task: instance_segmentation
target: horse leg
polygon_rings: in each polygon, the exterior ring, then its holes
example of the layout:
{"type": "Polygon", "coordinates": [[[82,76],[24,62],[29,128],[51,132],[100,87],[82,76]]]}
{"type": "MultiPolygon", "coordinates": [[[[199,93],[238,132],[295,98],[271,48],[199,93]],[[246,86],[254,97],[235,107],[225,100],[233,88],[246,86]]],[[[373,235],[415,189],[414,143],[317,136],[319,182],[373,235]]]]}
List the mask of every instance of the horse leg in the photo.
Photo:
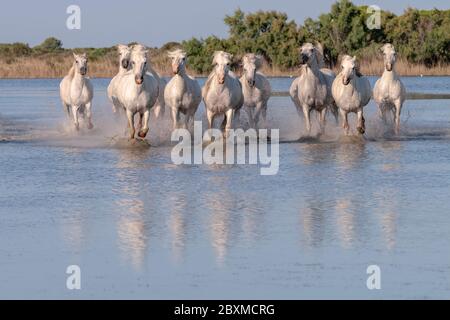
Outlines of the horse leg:
{"type": "Polygon", "coordinates": [[[310,114],[311,110],[309,106],[305,104],[302,107],[303,112],[305,119],[305,123],[308,136],[309,134],[310,136],[311,131],[310,114]]]}
{"type": "Polygon", "coordinates": [[[88,129],[93,129],[92,118],[91,106],[91,102],[88,102],[85,106],[85,111],[88,122],[88,126],[87,124],[88,129]]]}
{"type": "Polygon", "coordinates": [[[364,134],[365,132],[365,120],[363,114],[362,108],[360,108],[357,112],[357,118],[358,124],[357,129],[360,134],[364,134]]]}
{"type": "Polygon", "coordinates": [[[159,98],[155,106],[154,107],[154,114],[157,119],[159,119],[163,117],[164,113],[164,107],[163,107],[161,102],[159,98]]]}
{"type": "Polygon", "coordinates": [[[224,116],[224,117],[220,127],[222,132],[224,132],[226,127],[227,121],[227,117],[225,113],[224,116]]]}
{"type": "Polygon", "coordinates": [[[211,141],[212,139],[211,135],[210,134],[210,130],[212,129],[213,125],[213,123],[215,115],[212,111],[207,108],[206,109],[206,114],[208,125],[208,129],[205,134],[204,137],[205,141],[211,141]]]}
{"type": "Polygon", "coordinates": [[[325,106],[320,112],[320,134],[324,134],[325,130],[326,122],[326,117],[327,109],[325,106]]]}
{"type": "Polygon", "coordinates": [[[226,122],[225,127],[224,137],[227,138],[228,138],[234,117],[235,117],[235,110],[231,108],[225,112],[225,115],[224,122],[226,122]]]}
{"type": "Polygon", "coordinates": [[[380,103],[378,110],[379,117],[381,118],[384,125],[386,126],[387,122],[386,112],[385,105],[384,107],[383,103],[380,103]]]}
{"type": "Polygon", "coordinates": [[[249,123],[250,128],[255,128],[255,123],[254,119],[253,110],[251,107],[246,106],[245,109],[246,112],[248,117],[249,123]]]}
{"type": "Polygon", "coordinates": [[[234,122],[234,126],[237,127],[241,127],[240,117],[240,113],[241,109],[239,108],[234,110],[234,113],[232,121],[234,122]]]}
{"type": "Polygon", "coordinates": [[[133,140],[135,135],[134,118],[134,113],[127,109],[126,111],[128,122],[128,127],[130,136],[130,140],[131,138],[133,140]]]}
{"type": "Polygon", "coordinates": [[[149,130],[149,126],[148,126],[150,115],[150,110],[148,109],[146,109],[142,115],[141,113],[141,127],[138,133],[138,136],[141,138],[145,138],[149,130]]]}
{"type": "Polygon", "coordinates": [[[344,134],[347,135],[349,134],[348,114],[347,112],[342,109],[340,109],[340,112],[342,120],[342,126],[344,130],[344,134]]]}
{"type": "Polygon", "coordinates": [[[79,130],[79,126],[78,113],[79,106],[72,105],[72,114],[74,123],[76,130],[79,130]]]}
{"type": "Polygon", "coordinates": [[[71,118],[71,108],[69,104],[67,104],[63,103],[65,108],[66,108],[66,112],[70,121],[71,118]]]}
{"type": "Polygon", "coordinates": [[[190,117],[188,112],[187,111],[184,115],[183,127],[184,129],[188,129],[189,127],[189,123],[190,117]]]}
{"type": "Polygon", "coordinates": [[[172,107],[171,110],[171,116],[173,123],[173,130],[177,129],[179,128],[180,114],[179,109],[177,108],[172,107]]]}
{"type": "Polygon", "coordinates": [[[339,121],[339,109],[334,102],[329,105],[329,108],[333,115],[335,120],[336,125],[338,125],[339,121]]]}
{"type": "Polygon", "coordinates": [[[396,135],[398,135],[400,130],[400,117],[402,104],[401,104],[400,100],[398,100],[394,103],[395,107],[394,124],[394,130],[396,135]]]}

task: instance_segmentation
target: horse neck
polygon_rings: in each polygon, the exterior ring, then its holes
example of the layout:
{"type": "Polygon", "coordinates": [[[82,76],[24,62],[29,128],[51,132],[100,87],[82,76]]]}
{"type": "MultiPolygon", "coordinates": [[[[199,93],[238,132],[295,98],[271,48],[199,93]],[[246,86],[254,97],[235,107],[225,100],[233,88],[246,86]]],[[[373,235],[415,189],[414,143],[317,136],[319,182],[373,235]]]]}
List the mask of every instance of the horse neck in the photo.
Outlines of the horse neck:
{"type": "Polygon", "coordinates": [[[306,65],[306,69],[307,73],[310,72],[316,77],[319,77],[320,75],[320,70],[318,65],[316,61],[314,59],[311,63],[306,65]]]}
{"type": "Polygon", "coordinates": [[[85,79],[86,78],[82,75],[75,69],[74,74],[72,78],[73,80],[71,81],[75,82],[78,82],[83,83],[85,79]]]}
{"type": "Polygon", "coordinates": [[[385,68],[387,67],[385,67],[382,77],[387,80],[395,80],[397,77],[395,70],[395,64],[394,66],[393,64],[392,69],[393,70],[389,71],[385,68]]]}
{"type": "Polygon", "coordinates": [[[189,78],[186,72],[186,70],[183,66],[183,68],[180,68],[179,73],[179,74],[183,79],[183,80],[187,81],[186,80],[189,78]]]}
{"type": "Polygon", "coordinates": [[[213,78],[212,76],[210,87],[217,91],[221,89],[222,89],[227,86],[227,80],[229,76],[227,73],[225,76],[224,82],[223,84],[219,84],[218,81],[218,75],[214,70],[213,78]]]}

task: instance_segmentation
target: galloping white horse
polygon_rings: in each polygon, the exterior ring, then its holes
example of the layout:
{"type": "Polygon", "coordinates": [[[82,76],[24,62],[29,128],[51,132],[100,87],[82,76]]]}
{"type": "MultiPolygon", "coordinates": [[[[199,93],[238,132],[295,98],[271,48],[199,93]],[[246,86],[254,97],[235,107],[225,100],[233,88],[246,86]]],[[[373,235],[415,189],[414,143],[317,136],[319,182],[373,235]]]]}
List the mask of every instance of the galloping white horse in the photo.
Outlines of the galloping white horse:
{"type": "Polygon", "coordinates": [[[405,100],[406,92],[405,88],[401,81],[395,72],[394,67],[397,55],[392,44],[385,44],[381,49],[383,53],[385,70],[384,71],[381,78],[376,81],[373,92],[373,97],[379,108],[380,113],[384,122],[386,122],[386,112],[392,110],[394,117],[394,129],[396,134],[399,134],[400,124],[400,117],[402,105],[405,100]]]}
{"type": "Polygon", "coordinates": [[[149,123],[150,110],[155,104],[158,98],[159,92],[159,84],[158,79],[153,76],[150,72],[147,72],[148,65],[147,56],[147,49],[141,45],[137,45],[133,47],[131,55],[131,69],[120,78],[117,87],[117,97],[125,109],[128,120],[130,138],[134,139],[135,133],[134,118],[135,114],[139,114],[140,118],[140,129],[138,133],[139,137],[144,138],[149,130],[148,121],[149,123]]]}
{"type": "Polygon", "coordinates": [[[263,121],[265,128],[267,125],[266,121],[267,107],[267,103],[271,95],[271,87],[269,82],[265,76],[257,70],[261,67],[261,57],[250,53],[243,56],[243,74],[240,79],[244,100],[244,108],[248,116],[250,127],[256,129],[259,121],[259,117],[261,114],[263,121]]]}
{"type": "Polygon", "coordinates": [[[331,85],[336,75],[330,69],[322,68],[323,64],[323,55],[321,46],[316,47],[310,43],[305,43],[301,48],[301,62],[303,65],[300,71],[300,76],[294,80],[290,88],[290,96],[297,108],[299,115],[303,113],[306,123],[306,129],[309,135],[311,131],[310,112],[315,109],[320,115],[320,132],[323,133],[325,129],[326,115],[328,107],[333,111],[334,103],[331,91],[331,85]]]}
{"type": "Polygon", "coordinates": [[[107,89],[108,97],[113,104],[112,109],[115,114],[117,110],[121,111],[124,110],[122,105],[118,99],[116,94],[117,86],[119,80],[131,67],[130,61],[131,53],[132,48],[128,46],[119,44],[118,46],[119,58],[119,70],[117,74],[111,81],[107,89]]]}
{"type": "Polygon", "coordinates": [[[68,74],[62,80],[60,84],[60,96],[63,104],[66,108],[69,118],[72,113],[73,121],[76,129],[79,130],[79,122],[78,117],[80,114],[88,120],[87,126],[89,130],[93,128],[91,112],[91,103],[93,96],[93,87],[90,81],[86,76],[87,70],[87,63],[88,61],[86,53],[79,55],[73,53],[74,59],[75,60],[68,74]]]}
{"type": "Polygon", "coordinates": [[[174,130],[175,129],[180,127],[180,113],[184,114],[184,120],[183,127],[187,128],[190,122],[193,121],[195,113],[196,112],[201,101],[201,90],[197,80],[186,73],[186,52],[180,49],[178,49],[168,53],[169,58],[172,60],[172,71],[174,75],[164,89],[164,99],[166,103],[171,109],[174,130]]]}
{"type": "Polygon", "coordinates": [[[357,113],[358,122],[357,129],[360,134],[364,134],[365,130],[365,122],[363,114],[363,107],[369,103],[371,96],[371,89],[369,81],[359,73],[356,61],[356,57],[346,55],[342,58],[341,65],[341,71],[337,76],[332,85],[332,94],[335,101],[340,110],[341,116],[343,120],[343,127],[346,135],[349,135],[348,113],[352,112],[357,113]]]}
{"type": "Polygon", "coordinates": [[[220,129],[224,130],[225,137],[228,137],[229,131],[230,130],[234,119],[239,119],[240,109],[242,107],[244,100],[242,92],[241,83],[234,73],[230,71],[231,60],[232,56],[228,53],[221,51],[216,51],[214,54],[213,61],[214,69],[210,74],[203,88],[202,93],[206,109],[206,113],[209,129],[211,129],[215,117],[220,114],[224,114],[225,116],[220,129]]]}

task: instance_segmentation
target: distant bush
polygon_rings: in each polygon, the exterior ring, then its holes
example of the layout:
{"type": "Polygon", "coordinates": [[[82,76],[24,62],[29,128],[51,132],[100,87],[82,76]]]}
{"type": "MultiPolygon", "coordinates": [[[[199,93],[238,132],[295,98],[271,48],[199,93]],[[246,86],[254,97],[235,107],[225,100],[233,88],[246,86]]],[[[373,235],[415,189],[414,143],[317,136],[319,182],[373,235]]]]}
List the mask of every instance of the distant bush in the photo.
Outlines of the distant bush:
{"type": "Polygon", "coordinates": [[[33,51],[40,54],[43,53],[50,53],[55,52],[62,51],[62,41],[59,40],[53,37],[48,37],[50,38],[45,39],[40,45],[33,47],[33,51]]]}
{"type": "Polygon", "coordinates": [[[29,44],[21,43],[14,43],[12,44],[0,44],[0,56],[8,57],[23,56],[29,55],[32,51],[32,49],[27,45],[29,44]]]}

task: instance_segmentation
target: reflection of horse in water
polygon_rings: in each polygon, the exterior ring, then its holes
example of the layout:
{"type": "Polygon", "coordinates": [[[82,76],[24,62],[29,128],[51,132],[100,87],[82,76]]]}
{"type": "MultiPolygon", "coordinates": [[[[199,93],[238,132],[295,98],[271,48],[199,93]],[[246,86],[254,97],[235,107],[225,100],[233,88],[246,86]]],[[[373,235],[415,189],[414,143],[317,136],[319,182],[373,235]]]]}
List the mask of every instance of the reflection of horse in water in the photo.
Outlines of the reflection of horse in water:
{"type": "Polygon", "coordinates": [[[129,172],[136,169],[136,164],[140,164],[146,156],[147,151],[137,152],[137,150],[121,150],[117,165],[117,186],[113,189],[120,197],[116,202],[118,212],[117,227],[119,246],[127,260],[131,260],[132,265],[139,270],[144,262],[146,253],[148,246],[148,227],[146,226],[145,207],[144,197],[142,193],[142,182],[137,178],[140,176],[129,172]]]}
{"type": "Polygon", "coordinates": [[[327,209],[327,204],[320,199],[322,198],[319,194],[315,194],[310,196],[305,200],[306,204],[301,210],[300,215],[300,222],[302,226],[304,240],[307,245],[315,247],[320,245],[324,241],[326,223],[327,209]]]}
{"type": "Polygon", "coordinates": [[[172,238],[172,247],[175,259],[178,260],[181,256],[184,250],[186,243],[187,222],[185,217],[188,212],[187,203],[187,195],[178,191],[171,193],[167,194],[166,203],[170,209],[169,224],[169,228],[172,238]]]}

